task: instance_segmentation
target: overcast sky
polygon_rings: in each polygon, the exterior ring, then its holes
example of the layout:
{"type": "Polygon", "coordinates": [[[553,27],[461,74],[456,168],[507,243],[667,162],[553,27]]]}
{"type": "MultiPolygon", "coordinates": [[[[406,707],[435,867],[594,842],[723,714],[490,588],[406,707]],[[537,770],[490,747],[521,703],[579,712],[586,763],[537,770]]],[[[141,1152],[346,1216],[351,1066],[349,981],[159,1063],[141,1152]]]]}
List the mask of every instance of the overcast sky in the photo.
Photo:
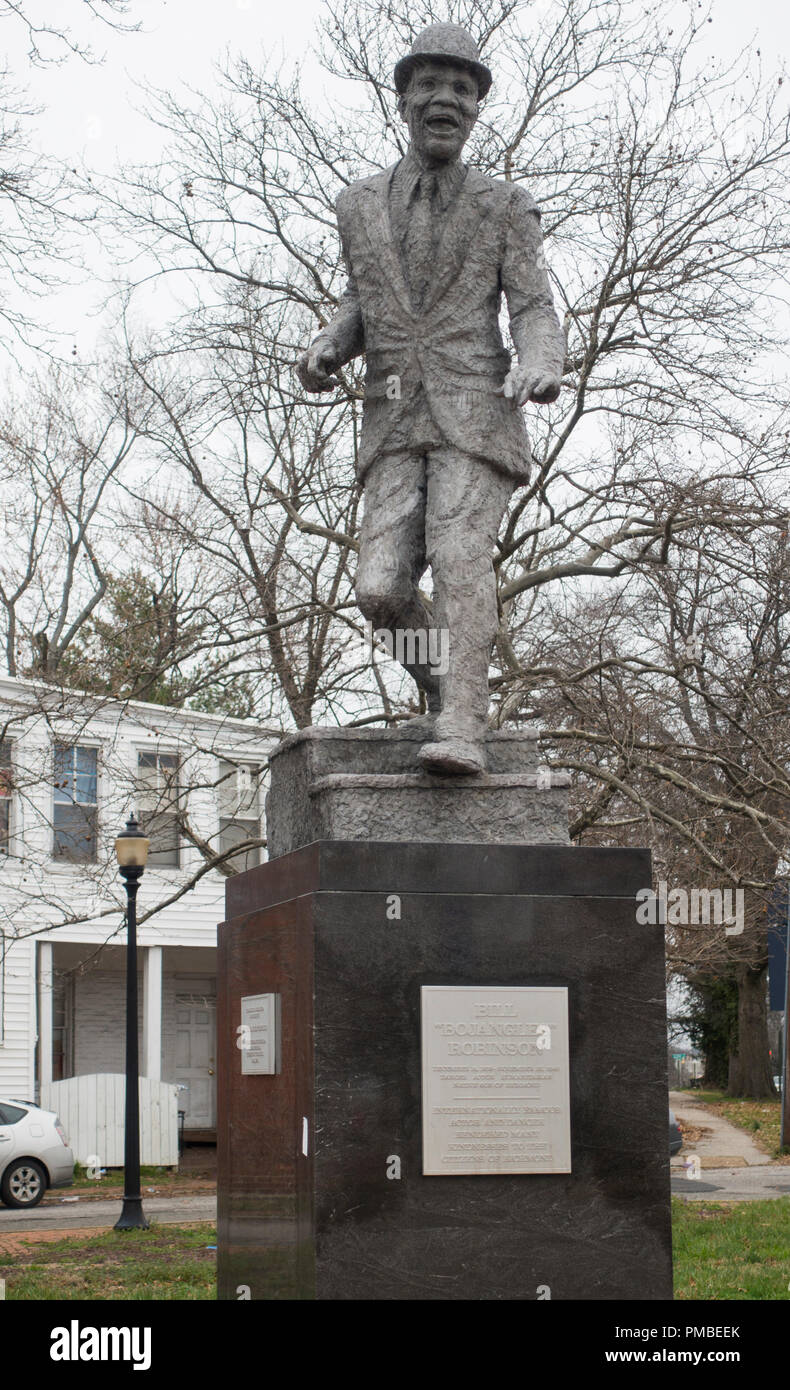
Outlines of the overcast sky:
{"type": "MultiPolygon", "coordinates": [[[[250,59],[302,58],[316,32],[316,19],[324,7],[323,0],[289,0],[279,5],[270,0],[138,0],[133,12],[143,21],[143,33],[118,36],[95,24],[88,31],[107,58],[102,66],[87,67],[74,59],[62,67],[29,71],[29,86],[48,109],[40,122],[41,145],[65,157],[84,157],[104,169],[112,163],[116,151],[125,159],[150,156],[156,152],[155,133],[132,109],[140,99],[134,88],[136,80],[171,88],[181,82],[203,91],[215,84],[214,66],[226,51],[243,52],[250,59]]],[[[767,67],[790,55],[790,6],[770,0],[714,0],[713,19],[704,40],[711,54],[725,59],[737,55],[753,35],[758,38],[767,67]]],[[[75,9],[75,0],[37,0],[41,11],[60,17],[75,9]]],[[[661,0],[669,24],[676,12],[680,23],[685,5],[675,6],[671,0],[661,0]]],[[[17,71],[25,49],[17,42],[14,65],[17,71]]],[[[0,28],[0,48],[7,42],[0,28]]]]}
{"type": "MultiPolygon", "coordinates": [[[[156,160],[161,134],[135,109],[144,101],[136,84],[143,83],[176,91],[182,83],[198,91],[210,91],[217,83],[216,66],[228,51],[261,63],[303,60],[317,32],[317,20],[326,0],[188,0],[135,0],[132,13],[144,24],[140,34],[117,34],[99,24],[81,22],[82,0],[26,0],[27,11],[59,23],[81,23],[76,33],[104,54],[104,63],[88,66],[73,57],[59,66],[34,67],[26,59],[26,44],[17,22],[6,18],[0,25],[0,53],[7,52],[12,71],[25,81],[30,93],[43,109],[37,121],[36,141],[41,150],[100,172],[110,172],[117,162],[156,160]]],[[[726,60],[736,57],[754,36],[768,70],[790,55],[790,7],[770,0],[713,0],[713,23],[704,26],[703,44],[712,58],[726,60]]],[[[99,326],[91,313],[97,296],[68,290],[48,302],[51,323],[87,352],[99,326]]],[[[681,27],[690,0],[658,0],[668,27],[681,27]]],[[[310,64],[317,85],[325,80],[317,67],[310,64]]]]}

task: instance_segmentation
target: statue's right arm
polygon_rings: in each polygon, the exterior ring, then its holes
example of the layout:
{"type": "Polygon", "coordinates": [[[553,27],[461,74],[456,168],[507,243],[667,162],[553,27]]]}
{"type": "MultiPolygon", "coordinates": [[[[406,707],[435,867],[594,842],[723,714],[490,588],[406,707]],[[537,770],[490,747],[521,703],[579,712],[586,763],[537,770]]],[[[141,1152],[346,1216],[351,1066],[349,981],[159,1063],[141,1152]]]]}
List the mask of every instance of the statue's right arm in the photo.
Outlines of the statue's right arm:
{"type": "Polygon", "coordinates": [[[318,336],[332,345],[336,354],[335,366],[342,366],[364,351],[364,331],[357,287],[344,249],[344,260],[347,271],[347,283],[336,310],[329,322],[318,336]]]}
{"type": "Polygon", "coordinates": [[[300,379],[307,390],[319,392],[333,389],[338,381],[331,374],[364,351],[364,330],[358,293],[342,229],[342,214],[338,206],[342,253],[347,273],[347,283],[333,316],[316,337],[308,350],[299,360],[297,367],[300,379]]]}

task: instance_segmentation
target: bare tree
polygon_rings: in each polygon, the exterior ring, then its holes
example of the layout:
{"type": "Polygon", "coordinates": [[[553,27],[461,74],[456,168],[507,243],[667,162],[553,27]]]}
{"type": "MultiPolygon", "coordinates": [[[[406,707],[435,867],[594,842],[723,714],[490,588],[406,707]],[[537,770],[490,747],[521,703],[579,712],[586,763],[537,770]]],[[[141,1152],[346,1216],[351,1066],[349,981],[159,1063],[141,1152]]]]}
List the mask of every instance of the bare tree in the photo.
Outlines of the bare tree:
{"type": "MultiPolygon", "coordinates": [[[[371,666],[364,656],[361,622],[353,600],[352,585],[358,494],[342,450],[355,426],[356,401],[341,411],[305,412],[294,398],[290,375],[276,358],[278,324],[272,316],[264,326],[260,312],[252,325],[239,325],[202,348],[189,348],[189,384],[184,383],[169,347],[146,355],[131,351],[130,363],[154,408],[141,428],[158,469],[180,468],[179,515],[171,498],[155,503],[164,525],[210,556],[216,572],[218,601],[211,610],[219,652],[226,651],[228,679],[242,674],[256,690],[256,708],[267,718],[277,717],[300,728],[311,723],[316,707],[330,709],[342,723],[359,711],[371,666]],[[264,333],[271,352],[258,352],[257,335],[264,333]]],[[[146,482],[141,483],[141,497],[151,495],[146,482]]]]}
{"type": "Polygon", "coordinates": [[[728,527],[717,521],[674,545],[670,559],[592,596],[579,585],[562,603],[530,615],[529,626],[512,636],[502,686],[503,702],[543,724],[547,759],[576,775],[572,834],[590,844],[647,843],[654,849],[657,877],[677,889],[685,911],[667,913],[669,967],[689,980],[734,977],[740,1005],[730,1067],[730,1089],[736,1094],[771,1094],[766,1024],[767,913],[790,853],[790,564],[786,517],[769,498],[748,517],[733,495],[728,527]],[[687,916],[689,893],[741,894],[738,919],[687,916]]]}
{"type": "MultiPolygon", "coordinates": [[[[5,347],[12,350],[20,342],[36,346],[51,339],[51,326],[37,319],[37,307],[46,303],[46,296],[66,272],[73,273],[79,263],[78,226],[90,211],[82,205],[70,171],[62,162],[35,151],[31,137],[33,124],[42,109],[27,93],[27,76],[14,71],[7,60],[0,73],[0,284],[3,289],[0,320],[5,329],[5,347]]],[[[51,0],[43,8],[21,0],[0,0],[0,40],[24,41],[26,65],[42,68],[75,58],[83,62],[100,61],[84,34],[86,22],[131,33],[140,26],[126,20],[133,8],[132,0],[83,0],[77,28],[63,24],[63,5],[51,0]]]]}
{"type": "Polygon", "coordinates": [[[134,444],[135,428],[130,419],[130,399],[122,383],[96,388],[85,368],[51,368],[22,394],[8,395],[0,416],[0,455],[5,541],[0,562],[0,585],[6,666],[11,676],[27,671],[49,680],[55,676],[64,653],[106,593],[108,564],[100,549],[99,532],[109,495],[134,444]]]}
{"type": "MultiPolygon", "coordinates": [[[[44,13],[28,0],[0,0],[0,37],[10,30],[22,33],[28,45],[27,60],[36,65],[46,65],[60,62],[72,54],[86,61],[95,61],[95,55],[90,45],[74,34],[73,17],[70,25],[62,24],[62,6],[50,4],[51,19],[44,13]]],[[[133,0],[82,0],[81,19],[93,19],[113,29],[132,33],[140,28],[139,23],[127,23],[126,18],[134,8],[133,0]]]]}

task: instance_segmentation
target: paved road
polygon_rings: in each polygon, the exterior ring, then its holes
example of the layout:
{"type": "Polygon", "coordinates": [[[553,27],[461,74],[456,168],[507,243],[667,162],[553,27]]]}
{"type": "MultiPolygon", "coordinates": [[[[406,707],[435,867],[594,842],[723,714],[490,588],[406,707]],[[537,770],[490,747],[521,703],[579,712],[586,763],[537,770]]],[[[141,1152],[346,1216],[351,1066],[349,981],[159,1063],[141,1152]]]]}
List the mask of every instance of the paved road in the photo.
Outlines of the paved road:
{"type": "MultiPolygon", "coordinates": [[[[45,1203],[29,1211],[0,1207],[0,1242],[5,1231],[16,1233],[28,1230],[67,1230],[71,1228],[111,1228],[120,1215],[121,1203],[118,1199],[58,1204],[45,1203]]],[[[215,1221],[216,1217],[216,1196],[200,1194],[180,1197],[143,1197],[143,1207],[146,1218],[159,1224],[180,1224],[184,1222],[215,1221]]]]}
{"type": "Polygon", "coordinates": [[[671,1189],[674,1194],[686,1200],[731,1201],[763,1200],[790,1195],[790,1165],[774,1164],[770,1162],[762,1166],[705,1169],[698,1180],[676,1176],[677,1169],[672,1170],[671,1189]]]}

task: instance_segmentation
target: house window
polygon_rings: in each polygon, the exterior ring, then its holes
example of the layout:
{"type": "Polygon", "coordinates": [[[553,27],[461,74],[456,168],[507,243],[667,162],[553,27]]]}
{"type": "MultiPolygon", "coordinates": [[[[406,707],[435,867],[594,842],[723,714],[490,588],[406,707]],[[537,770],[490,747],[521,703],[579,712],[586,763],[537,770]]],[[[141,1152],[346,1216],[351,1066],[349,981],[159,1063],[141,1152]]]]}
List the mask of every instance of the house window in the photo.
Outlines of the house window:
{"type": "Polygon", "coordinates": [[[97,855],[97,748],[74,745],[56,745],[54,760],[54,842],[53,853],[55,858],[77,863],[95,862],[97,855]]]}
{"type": "MultiPolygon", "coordinates": [[[[259,801],[259,768],[253,765],[237,764],[220,759],[218,793],[220,820],[220,852],[225,852],[236,845],[261,836],[259,801]]],[[[256,847],[242,851],[226,862],[238,873],[260,864],[260,849],[256,847]]]]}
{"type": "Polygon", "coordinates": [[[179,867],[179,760],[176,754],[140,753],[138,757],[138,795],[140,824],[151,841],[147,863],[151,866],[179,867]]]}
{"type": "Polygon", "coordinates": [[[11,802],[12,796],[12,773],[11,744],[6,740],[1,740],[0,745],[0,853],[7,854],[9,847],[11,802]]]}

